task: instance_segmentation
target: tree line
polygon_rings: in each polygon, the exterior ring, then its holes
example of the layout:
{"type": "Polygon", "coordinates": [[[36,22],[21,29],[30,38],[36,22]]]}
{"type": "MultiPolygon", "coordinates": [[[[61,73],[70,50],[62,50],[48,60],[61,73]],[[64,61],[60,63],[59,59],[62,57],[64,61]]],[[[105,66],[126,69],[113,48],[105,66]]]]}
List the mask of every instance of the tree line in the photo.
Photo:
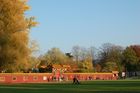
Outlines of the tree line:
{"type": "Polygon", "coordinates": [[[76,65],[78,69],[77,70],[76,72],[109,72],[116,71],[123,72],[140,71],[140,45],[132,45],[125,48],[120,46],[108,43],[105,43],[98,49],[94,47],[86,48],[78,46],[74,46],[71,51],[70,53],[64,53],[58,48],[53,48],[47,51],[45,54],[38,57],[38,62],[41,62],[38,64],[38,68],[41,68],[42,64],[43,65],[49,66],[54,64],[65,65],[75,66],[76,65]]]}

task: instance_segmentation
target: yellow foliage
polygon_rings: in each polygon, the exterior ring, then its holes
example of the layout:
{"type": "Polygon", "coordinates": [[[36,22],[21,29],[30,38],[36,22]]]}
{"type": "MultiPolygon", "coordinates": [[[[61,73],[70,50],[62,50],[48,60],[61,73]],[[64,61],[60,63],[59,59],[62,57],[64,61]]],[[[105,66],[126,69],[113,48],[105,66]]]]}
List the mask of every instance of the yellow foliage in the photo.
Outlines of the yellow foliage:
{"type": "Polygon", "coordinates": [[[30,7],[25,3],[28,1],[22,0],[0,0],[0,68],[2,68],[2,70],[6,70],[8,72],[18,72],[22,70],[23,69],[27,69],[29,64],[28,61],[30,56],[30,50],[28,45],[29,41],[29,36],[28,38],[29,33],[28,29],[31,28],[31,27],[36,25],[36,21],[35,23],[34,20],[30,20],[32,21],[30,22],[25,19],[27,19],[25,15],[24,14],[27,9],[28,11],[30,7]],[[30,27],[29,26],[30,24],[30,27]]]}

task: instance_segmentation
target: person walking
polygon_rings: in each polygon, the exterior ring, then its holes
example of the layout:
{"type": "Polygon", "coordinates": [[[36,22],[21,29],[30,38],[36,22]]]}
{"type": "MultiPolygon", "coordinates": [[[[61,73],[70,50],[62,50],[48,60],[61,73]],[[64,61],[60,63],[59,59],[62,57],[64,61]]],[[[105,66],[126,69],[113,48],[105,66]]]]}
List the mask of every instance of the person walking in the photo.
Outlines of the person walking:
{"type": "Polygon", "coordinates": [[[79,81],[75,75],[73,79],[73,84],[80,84],[79,81]]]}

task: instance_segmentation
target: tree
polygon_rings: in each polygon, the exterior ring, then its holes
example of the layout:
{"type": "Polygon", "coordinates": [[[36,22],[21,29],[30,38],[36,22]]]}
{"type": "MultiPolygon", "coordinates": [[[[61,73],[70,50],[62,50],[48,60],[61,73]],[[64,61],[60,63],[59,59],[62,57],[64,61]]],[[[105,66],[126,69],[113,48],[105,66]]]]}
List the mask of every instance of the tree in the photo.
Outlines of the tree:
{"type": "Polygon", "coordinates": [[[136,71],[136,67],[138,63],[139,59],[137,56],[135,52],[131,47],[127,47],[124,51],[123,53],[124,61],[123,59],[123,64],[124,64],[127,71],[136,71]]]}
{"type": "Polygon", "coordinates": [[[131,45],[130,47],[135,51],[136,55],[138,58],[138,62],[136,66],[136,70],[139,71],[140,71],[140,45],[131,45]]]}
{"type": "Polygon", "coordinates": [[[66,55],[62,52],[61,51],[59,48],[53,48],[47,52],[44,56],[44,59],[48,62],[47,65],[54,64],[66,64],[66,55]]]}
{"type": "Polygon", "coordinates": [[[36,22],[33,21],[33,18],[27,18],[24,13],[29,9],[29,6],[27,6],[26,1],[22,0],[0,0],[0,67],[2,71],[11,72],[18,72],[24,69],[27,69],[28,67],[28,59],[29,61],[30,50],[28,46],[29,40],[29,36],[28,38],[29,32],[29,28],[32,28],[30,27],[35,26],[36,22]]]}
{"type": "Polygon", "coordinates": [[[95,72],[101,72],[101,68],[102,69],[100,64],[96,63],[94,67],[95,67],[95,72]]]}
{"type": "Polygon", "coordinates": [[[75,60],[81,71],[82,72],[89,72],[93,71],[93,48],[86,49],[86,48],[78,46],[74,46],[72,50],[72,53],[75,60]]]}
{"type": "Polygon", "coordinates": [[[138,58],[139,57],[140,59],[140,45],[131,45],[130,47],[134,50],[138,58]]]}
{"type": "Polygon", "coordinates": [[[75,61],[78,63],[80,59],[81,51],[79,46],[74,46],[72,49],[72,53],[75,61]]]}
{"type": "Polygon", "coordinates": [[[123,48],[120,46],[115,45],[108,43],[104,43],[106,44],[102,44],[104,45],[102,46],[100,51],[99,52],[99,56],[100,64],[102,67],[103,68],[102,71],[106,71],[107,72],[111,70],[113,70],[115,69],[111,69],[110,66],[112,65],[113,68],[116,68],[117,66],[117,69],[114,70],[118,70],[120,72],[122,72],[122,67],[123,69],[122,64],[122,56],[123,48]]]}
{"type": "Polygon", "coordinates": [[[106,62],[103,70],[101,71],[105,72],[109,72],[116,71],[117,66],[115,62],[106,62]]]}
{"type": "Polygon", "coordinates": [[[32,40],[31,40],[29,44],[29,47],[32,54],[31,56],[36,56],[36,55],[39,51],[39,46],[37,42],[38,41],[32,40]]]}

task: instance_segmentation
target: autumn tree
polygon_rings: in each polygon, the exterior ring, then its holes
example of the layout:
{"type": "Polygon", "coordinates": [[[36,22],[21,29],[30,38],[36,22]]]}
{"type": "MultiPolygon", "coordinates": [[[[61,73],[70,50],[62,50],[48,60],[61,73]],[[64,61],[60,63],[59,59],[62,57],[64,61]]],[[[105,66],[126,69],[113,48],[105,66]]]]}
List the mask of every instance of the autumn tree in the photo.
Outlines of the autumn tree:
{"type": "Polygon", "coordinates": [[[30,40],[29,43],[29,48],[32,54],[31,57],[33,57],[37,56],[37,55],[39,51],[39,45],[36,40],[30,40]]]}
{"type": "Polygon", "coordinates": [[[89,49],[82,47],[78,46],[74,46],[72,50],[72,53],[75,61],[79,67],[82,73],[83,72],[93,72],[93,58],[94,60],[93,53],[93,48],[89,48],[89,49]]]}
{"type": "Polygon", "coordinates": [[[140,59],[140,45],[131,45],[130,47],[134,50],[138,58],[139,57],[140,59]]]}
{"type": "Polygon", "coordinates": [[[135,51],[137,58],[138,56],[138,61],[136,66],[136,70],[139,71],[140,71],[140,45],[131,45],[130,47],[135,51]]]}
{"type": "Polygon", "coordinates": [[[122,72],[123,67],[122,66],[122,56],[123,48],[120,46],[115,45],[108,43],[104,43],[106,44],[103,44],[99,52],[99,56],[100,64],[102,67],[103,68],[102,71],[109,72],[107,71],[119,70],[117,71],[122,72]]]}
{"type": "Polygon", "coordinates": [[[0,67],[1,71],[12,72],[20,72],[20,71],[28,68],[28,63],[30,52],[30,50],[28,46],[29,42],[29,29],[33,26],[35,26],[36,22],[32,21],[34,20],[34,17],[27,18],[25,15],[25,13],[29,8],[29,6],[27,5],[25,0],[0,0],[0,67]]]}
{"type": "Polygon", "coordinates": [[[48,51],[44,56],[43,58],[45,59],[48,65],[53,64],[66,64],[66,55],[58,48],[51,48],[53,49],[49,50],[48,51]]]}

